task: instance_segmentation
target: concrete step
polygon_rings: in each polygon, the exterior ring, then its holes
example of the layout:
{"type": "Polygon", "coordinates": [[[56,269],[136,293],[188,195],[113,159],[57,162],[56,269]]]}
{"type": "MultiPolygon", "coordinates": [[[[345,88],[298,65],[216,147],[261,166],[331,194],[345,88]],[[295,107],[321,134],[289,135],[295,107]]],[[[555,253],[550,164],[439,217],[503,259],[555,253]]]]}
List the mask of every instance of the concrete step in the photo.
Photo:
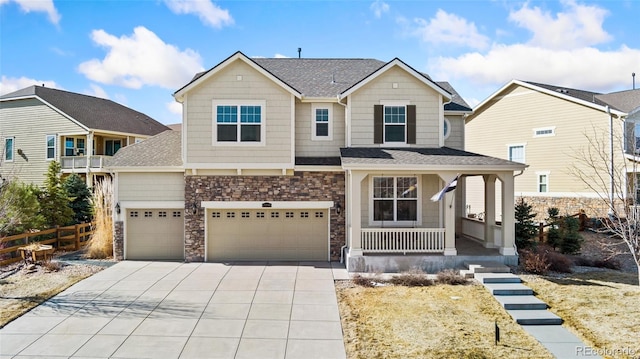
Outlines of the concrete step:
{"type": "Polygon", "coordinates": [[[560,317],[546,310],[507,310],[508,313],[515,319],[518,324],[523,325],[560,325],[564,322],[560,317]]]}
{"type": "Polygon", "coordinates": [[[545,310],[549,307],[546,303],[539,299],[534,296],[523,295],[523,296],[504,295],[500,296],[501,295],[493,297],[506,309],[509,310],[545,310]]]}
{"type": "Polygon", "coordinates": [[[474,274],[471,270],[465,269],[461,269],[463,270],[459,270],[459,274],[465,278],[470,279],[474,278],[474,274]]]}
{"type": "Polygon", "coordinates": [[[489,261],[484,262],[466,262],[465,265],[474,273],[510,273],[510,268],[502,263],[489,261]]]}
{"type": "Polygon", "coordinates": [[[510,296],[529,295],[533,295],[533,291],[531,288],[520,283],[485,283],[484,286],[495,296],[510,296]]]}
{"type": "Polygon", "coordinates": [[[474,273],[474,278],[481,283],[521,283],[521,278],[511,273],[474,273]]]}

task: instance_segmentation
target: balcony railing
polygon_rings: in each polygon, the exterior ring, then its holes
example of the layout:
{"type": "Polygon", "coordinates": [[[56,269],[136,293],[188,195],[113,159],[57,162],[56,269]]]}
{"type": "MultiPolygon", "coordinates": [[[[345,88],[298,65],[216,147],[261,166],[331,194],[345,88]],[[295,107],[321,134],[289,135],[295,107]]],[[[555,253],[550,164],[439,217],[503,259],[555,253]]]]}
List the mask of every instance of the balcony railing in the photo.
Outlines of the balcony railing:
{"type": "Polygon", "coordinates": [[[91,156],[67,156],[61,157],[61,168],[64,170],[80,170],[89,168],[90,169],[102,169],[104,165],[104,159],[111,156],[97,155],[93,155],[91,156]],[[89,166],[86,165],[89,164],[89,166]]]}
{"type": "Polygon", "coordinates": [[[444,252],[444,228],[363,228],[361,231],[361,244],[364,253],[400,253],[404,254],[411,253],[440,253],[444,252]]]}

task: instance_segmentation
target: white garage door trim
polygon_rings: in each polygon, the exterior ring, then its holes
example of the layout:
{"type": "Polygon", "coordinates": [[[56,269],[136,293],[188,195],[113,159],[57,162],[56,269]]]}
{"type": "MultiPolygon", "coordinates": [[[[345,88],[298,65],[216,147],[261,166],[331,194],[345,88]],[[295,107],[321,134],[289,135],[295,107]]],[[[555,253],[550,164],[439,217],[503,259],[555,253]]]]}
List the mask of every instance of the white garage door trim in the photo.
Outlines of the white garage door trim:
{"type": "Polygon", "coordinates": [[[327,224],[327,261],[330,261],[331,242],[330,244],[331,228],[331,209],[334,205],[334,201],[201,201],[201,207],[205,209],[201,215],[205,216],[204,227],[205,232],[204,235],[204,261],[208,262],[208,253],[209,239],[208,226],[209,222],[208,209],[259,209],[263,208],[274,209],[328,209],[327,224]]]}
{"type": "MultiPolygon", "coordinates": [[[[126,214],[128,210],[139,209],[170,209],[183,210],[185,209],[185,205],[184,201],[122,201],[117,203],[119,204],[122,212],[118,214],[114,212],[117,220],[123,222],[123,256],[125,260],[128,259],[127,247],[127,229],[128,231],[127,225],[126,214]]],[[[184,247],[183,249],[183,259],[184,257],[184,247]]],[[[184,238],[184,229],[183,231],[183,240],[184,238]]]]}

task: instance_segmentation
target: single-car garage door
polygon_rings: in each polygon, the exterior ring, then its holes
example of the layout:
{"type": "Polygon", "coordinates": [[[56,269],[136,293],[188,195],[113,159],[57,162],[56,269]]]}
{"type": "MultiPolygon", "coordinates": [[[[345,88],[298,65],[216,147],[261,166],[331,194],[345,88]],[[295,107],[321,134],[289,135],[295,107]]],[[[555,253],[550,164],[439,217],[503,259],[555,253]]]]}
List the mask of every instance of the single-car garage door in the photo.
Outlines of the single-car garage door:
{"type": "Polygon", "coordinates": [[[232,260],[290,260],[294,261],[303,260],[324,261],[328,260],[328,240],[329,226],[327,209],[239,209],[229,209],[217,210],[207,210],[207,259],[211,261],[232,260]]]}
{"type": "Polygon", "coordinates": [[[184,259],[184,222],[182,209],[127,209],[126,228],[126,259],[151,260],[180,260],[184,259]]]}

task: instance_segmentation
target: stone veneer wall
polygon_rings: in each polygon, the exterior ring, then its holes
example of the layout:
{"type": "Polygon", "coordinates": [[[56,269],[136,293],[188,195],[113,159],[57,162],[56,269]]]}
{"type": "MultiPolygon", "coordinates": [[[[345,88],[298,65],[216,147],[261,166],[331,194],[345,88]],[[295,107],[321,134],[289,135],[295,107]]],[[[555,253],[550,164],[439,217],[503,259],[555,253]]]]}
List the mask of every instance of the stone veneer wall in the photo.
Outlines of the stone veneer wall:
{"type": "Polygon", "coordinates": [[[114,221],[114,232],[113,237],[114,235],[113,243],[114,259],[119,261],[124,259],[124,235],[123,231],[124,227],[123,225],[123,221],[114,221]]]}
{"type": "Polygon", "coordinates": [[[340,256],[340,249],[345,243],[345,176],[343,172],[296,172],[291,176],[185,176],[185,257],[187,261],[203,261],[205,252],[204,223],[204,211],[199,205],[203,201],[333,201],[340,204],[343,209],[339,216],[334,209],[330,209],[330,248],[331,260],[338,260],[340,256]],[[192,206],[195,201],[199,208],[197,215],[193,215],[192,206]]]}
{"type": "Polygon", "coordinates": [[[532,212],[537,213],[535,220],[538,221],[543,221],[547,216],[547,212],[548,208],[555,207],[559,209],[560,215],[572,215],[584,210],[587,216],[592,217],[606,217],[609,210],[607,206],[602,199],[596,198],[574,197],[549,197],[527,196],[516,196],[516,204],[522,197],[530,205],[532,206],[532,212]]]}

